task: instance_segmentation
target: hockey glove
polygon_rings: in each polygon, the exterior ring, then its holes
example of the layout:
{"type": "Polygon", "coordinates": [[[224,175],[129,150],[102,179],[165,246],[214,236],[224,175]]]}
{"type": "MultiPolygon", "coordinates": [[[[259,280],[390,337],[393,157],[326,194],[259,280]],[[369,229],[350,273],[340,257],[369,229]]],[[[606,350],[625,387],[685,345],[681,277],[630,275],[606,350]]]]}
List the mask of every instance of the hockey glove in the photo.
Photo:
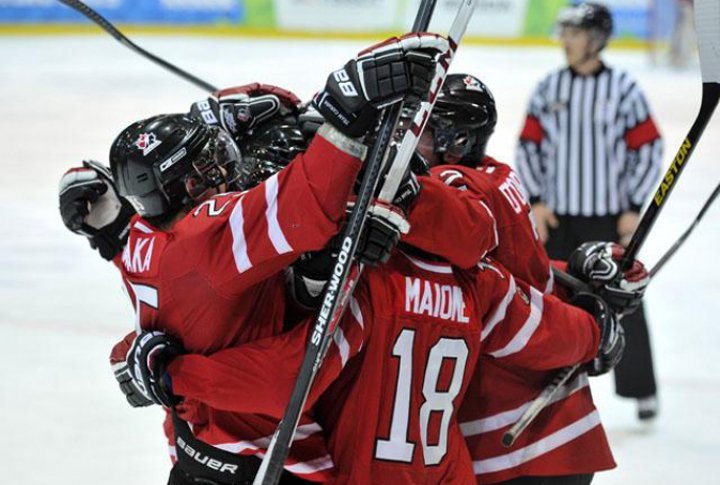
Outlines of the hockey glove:
{"type": "Polygon", "coordinates": [[[142,390],[133,379],[131,375],[126,361],[128,353],[134,340],[136,334],[132,332],[125,337],[124,339],[114,346],[110,356],[110,364],[115,378],[119,384],[121,390],[129,404],[133,407],[145,407],[153,404],[153,401],[147,398],[142,390]]]}
{"type": "Polygon", "coordinates": [[[83,166],[70,169],[62,177],[59,186],[59,208],[64,225],[73,232],[87,237],[92,248],[98,250],[103,259],[112,260],[123,248],[127,241],[130,220],[134,213],[132,206],[118,195],[114,182],[108,168],[95,161],[83,161],[83,166]]]}
{"type": "MultiPolygon", "coordinates": [[[[407,218],[410,211],[421,190],[422,186],[413,173],[409,172],[401,184],[391,206],[377,200],[371,204],[363,231],[358,242],[358,260],[365,265],[375,266],[387,262],[403,234],[408,234],[410,227],[407,218]]],[[[353,202],[348,204],[348,211],[352,210],[353,202]]]]}
{"type": "Polygon", "coordinates": [[[449,44],[447,40],[435,34],[420,33],[391,38],[360,52],[356,58],[351,60],[342,68],[329,75],[325,88],[315,96],[313,103],[326,120],[344,134],[350,137],[359,137],[367,133],[376,121],[380,109],[406,99],[410,101],[426,100],[435,71],[438,54],[449,51],[449,44]]]}
{"type": "Polygon", "coordinates": [[[220,90],[207,99],[193,103],[190,110],[190,115],[203,121],[209,125],[220,126],[236,139],[241,138],[256,127],[276,115],[296,114],[300,105],[300,99],[291,92],[276,86],[257,83],[220,90]]]}
{"type": "Polygon", "coordinates": [[[172,394],[172,387],[170,379],[166,372],[166,367],[173,358],[185,352],[181,344],[175,339],[159,331],[142,332],[135,339],[127,357],[127,364],[133,378],[146,397],[155,403],[170,408],[182,401],[172,394]]]}
{"type": "Polygon", "coordinates": [[[577,248],[568,259],[568,273],[590,284],[594,292],[604,299],[616,313],[629,314],[636,310],[642,300],[647,285],[649,281],[649,275],[643,264],[638,261],[634,261],[632,267],[623,273],[620,270],[619,263],[625,251],[623,247],[615,243],[599,242],[586,242],[577,248]]]}
{"type": "Polygon", "coordinates": [[[580,292],[573,298],[572,304],[583,309],[594,316],[600,330],[600,343],[597,355],[587,366],[588,374],[594,376],[605,374],[614,368],[621,361],[625,346],[624,331],[617,318],[607,303],[601,298],[594,294],[580,292]]]}

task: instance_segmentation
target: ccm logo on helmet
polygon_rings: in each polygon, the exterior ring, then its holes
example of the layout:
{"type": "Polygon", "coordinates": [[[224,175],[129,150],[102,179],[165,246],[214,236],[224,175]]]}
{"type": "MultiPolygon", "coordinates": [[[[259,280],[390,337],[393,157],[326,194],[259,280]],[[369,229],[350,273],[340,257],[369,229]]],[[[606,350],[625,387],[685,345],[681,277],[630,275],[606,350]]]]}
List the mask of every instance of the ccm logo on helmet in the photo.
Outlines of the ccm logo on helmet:
{"type": "Polygon", "coordinates": [[[199,463],[212,469],[221,472],[227,472],[231,474],[236,474],[238,466],[233,464],[225,463],[215,459],[209,459],[208,455],[203,455],[198,451],[197,451],[189,445],[179,436],[177,439],[177,446],[181,448],[185,453],[199,463]]]}
{"type": "Polygon", "coordinates": [[[159,169],[162,173],[165,171],[176,163],[183,158],[184,158],[187,153],[186,149],[184,147],[177,152],[169,159],[160,164],[159,169]]]}

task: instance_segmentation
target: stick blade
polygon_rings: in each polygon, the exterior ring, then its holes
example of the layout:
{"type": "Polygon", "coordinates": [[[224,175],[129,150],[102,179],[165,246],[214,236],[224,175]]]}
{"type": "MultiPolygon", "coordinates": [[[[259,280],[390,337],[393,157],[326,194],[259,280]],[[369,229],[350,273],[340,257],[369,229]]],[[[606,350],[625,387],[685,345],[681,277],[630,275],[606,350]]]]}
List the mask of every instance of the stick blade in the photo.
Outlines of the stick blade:
{"type": "Polygon", "coordinates": [[[698,40],[698,45],[703,83],[716,83],[720,84],[720,0],[696,0],[694,3],[696,28],[698,40]]]}

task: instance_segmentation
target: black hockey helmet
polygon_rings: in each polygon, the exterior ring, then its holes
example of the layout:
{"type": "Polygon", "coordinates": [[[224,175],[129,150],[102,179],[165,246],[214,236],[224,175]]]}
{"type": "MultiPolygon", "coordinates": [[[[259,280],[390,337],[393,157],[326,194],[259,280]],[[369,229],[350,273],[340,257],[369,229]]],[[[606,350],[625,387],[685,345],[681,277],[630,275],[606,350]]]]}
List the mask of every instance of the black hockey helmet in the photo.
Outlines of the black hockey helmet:
{"type": "Polygon", "coordinates": [[[566,7],[560,10],[557,20],[557,26],[562,27],[569,26],[589,31],[595,34],[600,42],[600,49],[604,48],[612,34],[613,30],[613,19],[610,10],[605,6],[599,3],[589,2],[584,2],[576,5],[566,7]]]}
{"type": "Polygon", "coordinates": [[[308,143],[295,116],[287,116],[262,124],[245,138],[243,145],[244,155],[240,170],[238,185],[241,190],[246,190],[260,183],[286,167],[296,156],[307,149],[308,143]]]}
{"type": "Polygon", "coordinates": [[[473,166],[479,165],[484,157],[488,141],[494,130],[497,120],[497,112],[494,98],[488,87],[477,78],[468,74],[449,74],[439,94],[428,124],[433,131],[435,153],[442,160],[447,153],[461,158],[461,163],[473,166]]]}
{"type": "Polygon", "coordinates": [[[113,143],[110,152],[110,164],[120,195],[126,198],[142,217],[156,217],[177,211],[196,200],[208,190],[226,184],[228,190],[236,190],[242,156],[239,149],[229,135],[218,127],[209,126],[184,114],[172,114],[155,116],[132,124],[122,131],[113,143]]]}

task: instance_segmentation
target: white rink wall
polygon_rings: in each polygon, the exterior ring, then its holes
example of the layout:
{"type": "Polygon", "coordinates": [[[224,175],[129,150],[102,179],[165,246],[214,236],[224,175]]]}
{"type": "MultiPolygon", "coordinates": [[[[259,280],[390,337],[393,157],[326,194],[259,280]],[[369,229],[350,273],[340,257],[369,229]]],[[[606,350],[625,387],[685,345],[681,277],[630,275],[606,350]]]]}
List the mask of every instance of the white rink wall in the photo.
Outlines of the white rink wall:
{"type": "MultiPolygon", "coordinates": [[[[0,443],[0,482],[24,485],[165,484],[169,464],[160,427],[162,412],[158,409],[130,409],[120,394],[106,360],[112,345],[132,328],[129,305],[114,269],[89,249],[86,242],[63,229],[57,208],[57,183],[64,170],[87,156],[105,162],[112,138],[131,121],[157,113],[184,111],[205,93],[125,49],[107,36],[71,37],[0,37],[0,221],[0,423],[5,438],[0,443]]],[[[720,365],[715,348],[720,336],[720,284],[716,254],[720,243],[720,207],[714,207],[677,256],[664,268],[648,291],[647,300],[660,388],[661,415],[652,428],[642,427],[635,419],[635,402],[616,399],[609,377],[594,381],[594,392],[619,465],[616,470],[598,475],[594,483],[711,484],[720,450],[720,418],[716,410],[720,397],[720,365]]],[[[322,86],[327,74],[364,46],[365,42],[137,37],[138,44],[221,87],[259,81],[287,86],[306,99],[322,86]]],[[[529,93],[539,78],[562,61],[559,49],[461,47],[452,71],[467,71],[483,78],[497,96],[499,124],[488,151],[511,164],[529,93]]],[[[700,98],[700,78],[696,69],[678,72],[650,66],[643,54],[609,51],[607,58],[611,64],[629,69],[644,88],[666,142],[666,167],[696,116],[700,98]]],[[[644,261],[653,263],[688,225],[720,179],[720,117],[715,116],[642,253],[644,261]]]]}

